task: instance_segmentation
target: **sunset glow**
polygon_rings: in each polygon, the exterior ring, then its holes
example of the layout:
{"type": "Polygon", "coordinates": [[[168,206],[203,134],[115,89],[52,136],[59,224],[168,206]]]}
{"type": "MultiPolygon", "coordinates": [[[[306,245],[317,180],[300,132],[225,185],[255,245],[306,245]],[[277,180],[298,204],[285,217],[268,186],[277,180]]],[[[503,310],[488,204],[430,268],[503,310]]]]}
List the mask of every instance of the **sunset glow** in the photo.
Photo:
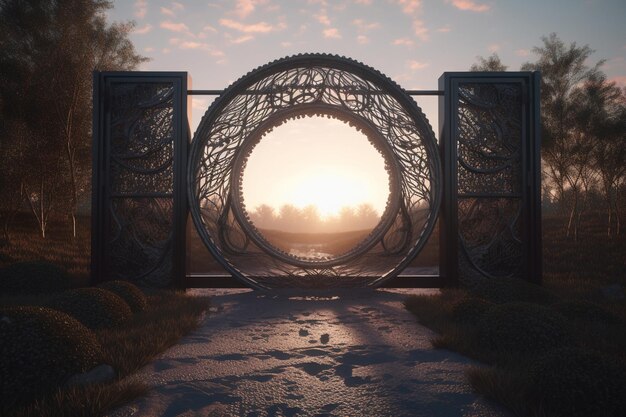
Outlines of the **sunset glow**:
{"type": "Polygon", "coordinates": [[[384,210],[389,191],[387,173],[384,166],[384,160],[363,134],[339,120],[314,117],[288,121],[265,136],[252,152],[243,175],[243,191],[245,205],[250,212],[264,203],[278,210],[282,205],[289,204],[301,208],[311,205],[316,206],[322,218],[337,215],[343,206],[355,208],[362,204],[369,204],[380,214],[384,210]]]}

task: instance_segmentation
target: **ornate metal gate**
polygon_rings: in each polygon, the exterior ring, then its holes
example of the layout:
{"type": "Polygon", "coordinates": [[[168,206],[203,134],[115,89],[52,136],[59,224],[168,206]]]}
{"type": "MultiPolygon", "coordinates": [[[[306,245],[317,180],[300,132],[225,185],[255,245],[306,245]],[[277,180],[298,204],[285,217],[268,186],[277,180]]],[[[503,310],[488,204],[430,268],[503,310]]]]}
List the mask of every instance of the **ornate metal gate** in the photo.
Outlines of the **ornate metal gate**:
{"type": "Polygon", "coordinates": [[[185,278],[185,225],[188,196],[193,222],[208,250],[238,282],[256,288],[359,286],[453,286],[459,278],[514,276],[538,282],[541,274],[539,198],[538,75],[529,73],[446,73],[441,77],[439,92],[405,91],[379,72],[348,58],[314,54],[281,59],[253,71],[223,91],[204,91],[219,95],[200,123],[193,140],[187,166],[187,94],[199,93],[187,90],[185,73],[96,73],[94,77],[94,152],[92,280],[125,279],[152,286],[196,286],[233,285],[228,282],[185,278]],[[336,256],[295,256],[273,245],[250,221],[241,195],[242,173],[251,151],[271,129],[291,119],[317,115],[336,118],[360,130],[383,157],[390,181],[388,203],[378,225],[351,249],[336,256]],[[401,283],[395,278],[421,250],[440,218],[440,275],[414,277],[401,283]],[[425,116],[410,96],[418,94],[440,95],[440,137],[439,145],[425,116]]]}

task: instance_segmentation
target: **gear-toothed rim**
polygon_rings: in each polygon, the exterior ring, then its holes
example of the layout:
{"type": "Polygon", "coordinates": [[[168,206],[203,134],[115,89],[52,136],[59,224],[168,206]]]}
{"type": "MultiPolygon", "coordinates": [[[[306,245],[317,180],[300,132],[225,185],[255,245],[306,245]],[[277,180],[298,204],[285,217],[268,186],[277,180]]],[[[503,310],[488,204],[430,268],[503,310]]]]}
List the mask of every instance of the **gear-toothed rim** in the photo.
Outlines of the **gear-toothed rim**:
{"type": "MultiPolygon", "coordinates": [[[[267,288],[262,281],[246,274],[225,254],[204,226],[197,192],[201,157],[209,139],[209,135],[216,120],[227,105],[250,86],[275,74],[298,68],[313,68],[318,67],[341,71],[354,75],[376,86],[380,92],[394,99],[408,114],[423,136],[421,140],[427,156],[426,162],[429,175],[428,180],[429,184],[428,195],[429,211],[423,227],[418,236],[413,236],[403,259],[378,278],[369,281],[366,285],[379,286],[400,273],[421,250],[434,227],[440,203],[441,195],[440,185],[441,171],[435,135],[430,124],[416,103],[400,86],[380,72],[355,60],[335,55],[321,54],[300,54],[273,61],[250,72],[231,84],[212,104],[202,118],[193,140],[189,157],[188,182],[189,203],[194,224],[205,245],[214,257],[237,279],[254,288],[261,289],[267,288]]],[[[342,255],[329,261],[300,259],[288,254],[282,255],[279,250],[271,246],[248,221],[239,194],[243,160],[245,165],[245,161],[253,146],[239,146],[248,150],[238,150],[237,167],[232,172],[231,185],[237,185],[230,188],[228,201],[235,201],[233,213],[245,234],[258,246],[270,255],[288,263],[304,268],[330,267],[345,260],[342,255]]],[[[399,211],[394,202],[396,198],[392,191],[385,213],[391,213],[382,216],[381,221],[370,236],[349,254],[358,255],[365,252],[379,241],[394,220],[392,211],[399,211]]],[[[350,119],[359,120],[359,116],[343,109],[334,115],[345,121],[350,119]]],[[[404,167],[397,167],[393,162],[389,177],[395,176],[402,177],[404,167]]],[[[265,129],[277,119],[286,120],[284,116],[271,115],[264,123],[265,129]]],[[[261,130],[253,140],[249,134],[244,140],[244,144],[250,140],[258,142],[263,134],[261,130]]],[[[384,155],[387,165],[395,160],[384,155]]],[[[325,114],[333,113],[333,110],[324,109],[325,114]]],[[[373,144],[377,140],[372,141],[370,135],[366,135],[373,144]]],[[[375,144],[376,148],[380,151],[380,144],[375,144]]],[[[298,88],[297,84],[289,87],[298,88]]],[[[401,188],[396,194],[403,192],[401,188]]]]}

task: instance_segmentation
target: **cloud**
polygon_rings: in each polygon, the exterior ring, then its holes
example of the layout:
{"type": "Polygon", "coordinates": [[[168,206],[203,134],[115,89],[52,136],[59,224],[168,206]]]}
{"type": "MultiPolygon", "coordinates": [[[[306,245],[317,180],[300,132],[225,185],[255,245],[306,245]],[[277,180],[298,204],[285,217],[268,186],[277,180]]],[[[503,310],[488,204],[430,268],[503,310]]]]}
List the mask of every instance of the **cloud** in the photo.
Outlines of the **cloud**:
{"type": "Polygon", "coordinates": [[[142,19],[146,16],[147,12],[147,0],[136,0],[134,4],[134,8],[135,10],[134,14],[138,19],[142,19]]]}
{"type": "Polygon", "coordinates": [[[423,21],[419,19],[415,19],[412,24],[414,33],[416,37],[423,41],[428,41],[429,39],[428,29],[424,26],[424,22],[423,21]]]}
{"type": "Polygon", "coordinates": [[[293,45],[292,42],[284,41],[286,42],[281,42],[281,47],[286,48],[291,47],[293,45]]]}
{"type": "Polygon", "coordinates": [[[210,25],[205,25],[202,30],[206,32],[218,33],[217,29],[210,25]]]}
{"type": "Polygon", "coordinates": [[[135,34],[141,35],[149,33],[152,29],[154,27],[150,24],[147,24],[143,26],[138,28],[135,28],[133,31],[134,35],[135,34]]]}
{"type": "Polygon", "coordinates": [[[471,0],[452,0],[453,6],[459,9],[464,11],[483,12],[490,10],[491,6],[484,4],[480,4],[475,2],[471,0]]]}
{"type": "Polygon", "coordinates": [[[257,5],[266,4],[268,3],[268,0],[237,0],[233,13],[241,19],[245,19],[247,17],[255,11],[257,5]]]}
{"type": "Polygon", "coordinates": [[[144,50],[146,52],[152,52],[156,49],[153,47],[145,47],[144,50]]]}
{"type": "Polygon", "coordinates": [[[608,79],[609,82],[614,82],[620,87],[626,87],[626,76],[615,76],[608,79]]]}
{"type": "Polygon", "coordinates": [[[318,14],[314,15],[314,16],[319,23],[325,26],[330,26],[331,22],[329,17],[325,9],[324,9],[318,14]]]}
{"type": "Polygon", "coordinates": [[[165,7],[160,7],[160,10],[161,14],[169,16],[174,17],[176,16],[175,12],[171,9],[169,9],[165,7]]]}
{"type": "Polygon", "coordinates": [[[185,9],[185,6],[183,4],[176,2],[172,2],[171,4],[173,9],[178,10],[176,11],[181,11],[185,9]]]}
{"type": "Polygon", "coordinates": [[[242,36],[231,40],[231,43],[235,44],[239,44],[244,43],[250,41],[254,39],[254,36],[250,35],[244,35],[242,36]]]}
{"type": "Polygon", "coordinates": [[[360,31],[365,32],[375,29],[376,29],[380,27],[380,23],[376,22],[373,22],[369,23],[365,21],[362,19],[354,19],[352,22],[353,25],[357,27],[360,31]]]}
{"type": "Polygon", "coordinates": [[[277,25],[272,25],[265,22],[261,22],[250,24],[246,24],[229,19],[220,19],[219,22],[222,26],[239,31],[245,33],[267,33],[284,29],[286,26],[286,24],[282,22],[277,25]]]}
{"type": "Polygon", "coordinates": [[[437,29],[437,32],[446,33],[450,32],[451,30],[451,28],[449,24],[446,25],[437,29]]]}
{"type": "Polygon", "coordinates": [[[421,9],[421,0],[397,0],[397,2],[402,8],[403,13],[407,14],[412,15],[421,9]]]}
{"type": "Polygon", "coordinates": [[[372,4],[372,0],[354,0],[354,3],[357,4],[366,5],[370,5],[372,4]]]}
{"type": "Polygon", "coordinates": [[[519,49],[515,51],[516,56],[525,57],[530,55],[530,51],[527,49],[519,49]]]}
{"type": "Polygon", "coordinates": [[[167,30],[175,32],[189,32],[189,29],[187,25],[183,23],[176,23],[169,21],[164,21],[160,23],[160,27],[167,30]]]}
{"type": "Polygon", "coordinates": [[[493,43],[488,46],[488,50],[493,53],[495,53],[499,50],[501,49],[501,45],[496,43],[493,43]]]}
{"type": "Polygon", "coordinates": [[[411,60],[407,62],[407,66],[413,71],[419,70],[425,68],[429,66],[429,64],[427,63],[420,62],[415,60],[411,60]]]}
{"type": "Polygon", "coordinates": [[[369,43],[369,38],[367,36],[363,35],[358,35],[357,38],[357,42],[360,44],[365,44],[369,43]]]}
{"type": "Polygon", "coordinates": [[[392,44],[398,46],[412,46],[414,43],[411,39],[407,38],[400,38],[393,40],[392,44]]]}
{"type": "Polygon", "coordinates": [[[330,38],[339,39],[342,37],[341,36],[338,29],[336,28],[328,28],[323,30],[323,36],[326,38],[330,38]]]}
{"type": "Polygon", "coordinates": [[[184,41],[179,43],[179,48],[184,49],[206,49],[208,48],[208,44],[199,42],[191,41],[184,41]]]}

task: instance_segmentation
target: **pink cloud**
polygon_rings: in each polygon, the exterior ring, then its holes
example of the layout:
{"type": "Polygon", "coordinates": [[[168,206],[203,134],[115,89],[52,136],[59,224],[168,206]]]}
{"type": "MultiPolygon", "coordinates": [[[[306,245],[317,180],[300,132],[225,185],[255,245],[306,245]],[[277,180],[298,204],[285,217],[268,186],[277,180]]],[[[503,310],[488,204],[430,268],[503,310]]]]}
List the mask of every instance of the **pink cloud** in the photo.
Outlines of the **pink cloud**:
{"type": "Polygon", "coordinates": [[[189,32],[189,29],[187,25],[183,23],[176,23],[168,21],[164,21],[159,24],[161,28],[175,32],[189,32]]]}
{"type": "Polygon", "coordinates": [[[622,87],[626,87],[626,76],[615,76],[608,79],[609,82],[615,82],[618,86],[622,87]]]}
{"type": "Polygon", "coordinates": [[[471,0],[452,0],[453,6],[461,10],[467,11],[480,12],[485,12],[490,10],[491,6],[484,4],[480,4],[475,2],[471,0]]]}
{"type": "Polygon", "coordinates": [[[319,23],[325,26],[330,26],[331,22],[329,17],[325,9],[324,9],[318,14],[314,15],[314,16],[319,23]]]}
{"type": "Polygon", "coordinates": [[[283,23],[280,23],[274,26],[265,22],[261,22],[250,24],[246,24],[229,19],[220,19],[219,22],[222,26],[239,31],[245,33],[267,33],[284,29],[287,26],[283,23]]]}
{"type": "Polygon", "coordinates": [[[411,15],[418,11],[421,7],[421,0],[398,0],[397,3],[401,6],[404,13],[407,14],[411,15]]]}
{"type": "Polygon", "coordinates": [[[138,0],[134,3],[134,7],[135,11],[134,14],[138,19],[142,19],[146,16],[147,12],[147,0],[138,0]]]}
{"type": "Polygon", "coordinates": [[[415,36],[417,36],[420,40],[424,41],[428,41],[429,39],[428,29],[424,26],[424,22],[423,21],[419,19],[415,19],[413,22],[413,29],[415,36]]]}
{"type": "Polygon", "coordinates": [[[136,34],[141,35],[149,33],[152,29],[152,25],[151,24],[147,24],[143,26],[135,29],[134,28],[133,33],[136,34]]]}
{"type": "Polygon", "coordinates": [[[160,7],[160,10],[161,14],[173,17],[175,17],[175,12],[172,10],[165,7],[160,7]]]}
{"type": "Polygon", "coordinates": [[[422,69],[428,67],[428,65],[430,64],[421,62],[414,60],[412,60],[407,62],[408,67],[413,71],[422,69]]]}
{"type": "Polygon", "coordinates": [[[336,28],[329,28],[322,31],[325,38],[330,38],[339,39],[342,37],[341,36],[338,29],[336,28]]]}
{"type": "Polygon", "coordinates": [[[367,36],[363,35],[358,35],[357,38],[357,42],[360,44],[365,44],[369,43],[369,38],[367,36]]]}
{"type": "Polygon", "coordinates": [[[380,23],[376,22],[372,22],[368,23],[362,19],[354,19],[351,23],[359,29],[359,30],[364,32],[375,29],[379,28],[381,26],[380,23]]]}
{"type": "Polygon", "coordinates": [[[241,19],[245,19],[247,17],[255,11],[257,5],[269,3],[267,0],[237,0],[235,7],[234,13],[241,19]]]}
{"type": "Polygon", "coordinates": [[[370,5],[372,4],[372,0],[354,0],[354,3],[357,4],[366,5],[370,5]]]}
{"type": "Polygon", "coordinates": [[[250,35],[244,35],[242,36],[231,40],[231,43],[235,44],[239,44],[244,43],[250,41],[254,39],[254,36],[250,35]]]}
{"type": "Polygon", "coordinates": [[[437,32],[446,33],[450,32],[451,30],[451,29],[450,25],[446,25],[437,29],[437,32]]]}
{"type": "Polygon", "coordinates": [[[397,38],[399,39],[395,39],[392,43],[393,45],[402,46],[412,46],[414,43],[411,39],[407,38],[397,38]]]}
{"type": "Polygon", "coordinates": [[[530,55],[530,51],[527,49],[519,49],[515,51],[516,56],[525,57],[530,55]]]}

